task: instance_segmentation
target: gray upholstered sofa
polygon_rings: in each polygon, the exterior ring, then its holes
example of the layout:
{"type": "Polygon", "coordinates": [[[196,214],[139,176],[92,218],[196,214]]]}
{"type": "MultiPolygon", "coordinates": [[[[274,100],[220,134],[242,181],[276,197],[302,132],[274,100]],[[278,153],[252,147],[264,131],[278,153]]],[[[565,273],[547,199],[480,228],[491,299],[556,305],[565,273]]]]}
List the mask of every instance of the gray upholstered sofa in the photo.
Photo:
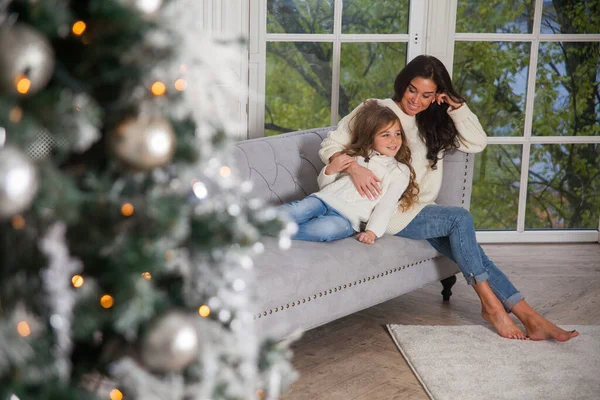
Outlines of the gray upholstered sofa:
{"type": "MultiPolygon", "coordinates": [[[[446,301],[458,270],[454,263],[436,251],[425,241],[412,240],[386,235],[371,245],[360,243],[353,237],[330,243],[293,241],[290,250],[279,249],[277,238],[264,238],[265,251],[254,259],[258,297],[254,317],[259,333],[280,339],[298,330],[307,330],[396,297],[435,281],[444,280],[446,301]]],[[[318,155],[321,142],[332,128],[320,128],[235,143],[234,162],[242,177],[254,183],[250,197],[259,197],[274,205],[302,198],[318,189],[316,178],[323,165],[318,155]]],[[[439,204],[469,207],[472,180],[473,156],[458,151],[447,155],[444,162],[444,183],[438,198],[439,204]]]]}

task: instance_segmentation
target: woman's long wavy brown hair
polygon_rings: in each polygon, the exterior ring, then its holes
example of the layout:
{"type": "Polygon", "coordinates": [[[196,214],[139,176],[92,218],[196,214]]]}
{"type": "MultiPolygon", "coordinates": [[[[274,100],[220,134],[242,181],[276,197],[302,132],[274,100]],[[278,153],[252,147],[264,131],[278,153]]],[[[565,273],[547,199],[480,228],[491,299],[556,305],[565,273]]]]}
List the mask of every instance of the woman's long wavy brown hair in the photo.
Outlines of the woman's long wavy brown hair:
{"type": "Polygon", "coordinates": [[[343,152],[351,156],[363,156],[367,162],[372,152],[375,138],[378,133],[386,129],[395,122],[399,123],[401,134],[402,144],[395,157],[397,161],[408,166],[410,173],[409,185],[400,198],[399,203],[404,212],[413,205],[418,199],[419,188],[416,182],[416,176],[412,165],[411,152],[406,140],[405,134],[399,119],[397,115],[389,108],[378,104],[376,100],[367,100],[351,119],[349,124],[349,128],[351,136],[351,142],[343,152]]]}
{"type": "MultiPolygon", "coordinates": [[[[434,100],[427,109],[417,114],[416,119],[419,133],[424,140],[427,148],[427,158],[430,162],[431,168],[436,170],[440,152],[443,156],[445,151],[458,148],[458,132],[451,118],[447,113],[448,103],[437,104],[434,100]]],[[[449,73],[442,62],[434,56],[420,55],[411,60],[400,72],[395,79],[393,101],[400,102],[408,86],[414,78],[419,77],[432,80],[437,86],[436,94],[445,93],[456,102],[464,104],[465,100],[454,88],[449,73]]]]}

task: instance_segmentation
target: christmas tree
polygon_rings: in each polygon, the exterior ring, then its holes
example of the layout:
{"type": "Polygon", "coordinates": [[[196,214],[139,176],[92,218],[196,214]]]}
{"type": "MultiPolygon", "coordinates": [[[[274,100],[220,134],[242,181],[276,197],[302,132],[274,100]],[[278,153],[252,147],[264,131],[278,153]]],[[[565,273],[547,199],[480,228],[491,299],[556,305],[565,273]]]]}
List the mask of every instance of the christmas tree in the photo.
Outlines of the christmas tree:
{"type": "Polygon", "coordinates": [[[232,127],[224,107],[232,85],[229,64],[243,40],[224,41],[192,33],[195,17],[190,11],[193,1],[135,0],[0,0],[0,259],[0,400],[101,399],[186,400],[276,398],[292,377],[287,345],[270,341],[261,343],[252,330],[252,255],[260,249],[260,234],[286,232],[285,223],[259,202],[243,200],[249,184],[238,180],[228,155],[232,127]]]}

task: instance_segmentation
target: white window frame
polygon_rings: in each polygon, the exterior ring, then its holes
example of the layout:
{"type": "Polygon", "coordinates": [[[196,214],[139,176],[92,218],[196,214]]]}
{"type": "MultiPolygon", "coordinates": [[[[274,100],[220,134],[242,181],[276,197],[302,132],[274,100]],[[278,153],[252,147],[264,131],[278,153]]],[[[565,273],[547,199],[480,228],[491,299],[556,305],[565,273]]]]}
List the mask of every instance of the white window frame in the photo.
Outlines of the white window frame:
{"type": "Polygon", "coordinates": [[[430,20],[426,44],[426,52],[436,56],[442,60],[452,76],[455,42],[460,41],[500,41],[527,42],[531,43],[525,110],[525,119],[523,135],[519,137],[488,137],[489,145],[508,144],[522,145],[522,155],[517,227],[516,231],[477,231],[477,238],[482,243],[530,243],[553,242],[600,242],[600,230],[525,230],[525,221],[530,153],[531,145],[540,144],[587,144],[600,143],[600,137],[596,136],[583,137],[553,136],[531,136],[532,126],[536,73],[539,43],[564,41],[581,42],[600,41],[600,34],[540,34],[543,0],[536,0],[534,18],[533,33],[529,34],[464,33],[455,33],[458,0],[429,0],[430,20]]]}
{"type": "Polygon", "coordinates": [[[266,79],[266,42],[275,42],[305,41],[318,42],[327,42],[333,44],[332,64],[332,91],[330,125],[336,125],[339,120],[338,110],[339,102],[339,83],[341,44],[346,43],[385,42],[395,42],[408,43],[407,61],[423,53],[426,22],[425,18],[427,1],[414,0],[410,2],[408,34],[342,34],[342,6],[343,0],[334,0],[334,21],[333,34],[276,34],[266,33],[266,26],[267,0],[250,0],[249,65],[248,138],[255,138],[264,136],[264,113],[265,105],[264,98],[266,79]]]}
{"type": "MultiPolygon", "coordinates": [[[[287,34],[266,34],[266,0],[249,0],[249,42],[248,75],[249,91],[247,108],[248,112],[248,138],[255,138],[264,136],[264,108],[266,49],[266,41],[284,41],[303,40],[332,42],[334,46],[332,63],[333,67],[331,118],[331,125],[338,123],[338,104],[339,66],[341,43],[362,42],[408,42],[408,61],[422,53],[433,55],[440,59],[452,75],[455,41],[510,41],[531,43],[531,48],[525,110],[526,116],[523,135],[519,137],[489,137],[489,145],[508,144],[522,145],[521,173],[517,225],[516,231],[477,231],[477,238],[482,243],[600,242],[600,230],[525,230],[525,220],[530,152],[531,144],[566,144],[579,143],[583,144],[600,143],[600,137],[532,136],[533,104],[539,43],[549,41],[600,41],[600,35],[569,35],[565,34],[555,35],[535,33],[527,34],[491,34],[455,33],[458,0],[411,0],[409,33],[396,35],[359,35],[341,34],[341,20],[342,0],[335,0],[334,30],[332,34],[297,35],[287,34]]],[[[540,32],[543,0],[536,0],[533,32],[540,32]]]]}

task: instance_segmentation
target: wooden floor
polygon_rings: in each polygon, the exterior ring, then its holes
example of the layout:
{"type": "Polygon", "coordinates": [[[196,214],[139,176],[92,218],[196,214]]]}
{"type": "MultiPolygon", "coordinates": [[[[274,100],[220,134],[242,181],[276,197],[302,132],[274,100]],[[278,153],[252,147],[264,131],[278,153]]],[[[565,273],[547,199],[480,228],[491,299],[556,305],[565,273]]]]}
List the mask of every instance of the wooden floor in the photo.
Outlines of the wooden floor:
{"type": "MultiPolygon", "coordinates": [[[[440,293],[442,284],[432,284],[389,301],[307,332],[294,346],[294,364],[301,376],[292,386],[284,400],[353,399],[376,400],[400,399],[427,400],[428,397],[399,352],[385,328],[385,324],[444,325],[484,325],[490,327],[480,316],[480,304],[474,292],[459,275],[450,303],[443,304],[440,293]]],[[[558,324],[600,325],[600,244],[571,244],[553,245],[523,244],[483,245],[487,254],[505,272],[534,308],[548,319],[558,324]]]]}

